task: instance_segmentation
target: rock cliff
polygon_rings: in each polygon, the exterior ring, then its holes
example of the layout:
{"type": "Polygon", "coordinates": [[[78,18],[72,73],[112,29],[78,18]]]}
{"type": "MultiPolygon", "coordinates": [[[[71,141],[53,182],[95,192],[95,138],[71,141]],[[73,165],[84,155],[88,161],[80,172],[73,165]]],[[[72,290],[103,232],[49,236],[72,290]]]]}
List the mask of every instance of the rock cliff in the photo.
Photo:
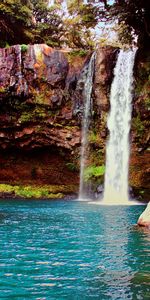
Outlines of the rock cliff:
{"type": "MultiPolygon", "coordinates": [[[[1,167],[0,178],[0,182],[10,183],[14,184],[18,183],[29,184],[27,183],[46,184],[62,184],[66,185],[73,184],[78,185],[79,164],[81,137],[81,124],[84,101],[83,97],[84,81],[86,75],[87,65],[91,54],[84,56],[79,53],[55,50],[43,44],[44,45],[17,45],[6,49],[0,49],[0,120],[1,124],[0,131],[0,161],[1,167]]],[[[141,197],[147,190],[149,182],[148,178],[150,157],[148,149],[149,136],[148,135],[148,109],[150,92],[149,87],[149,64],[148,55],[142,56],[140,52],[137,57],[135,72],[135,90],[133,104],[133,112],[131,136],[131,142],[130,183],[136,189],[140,189],[141,197]],[[142,79],[144,75],[144,84],[142,79]]],[[[93,118],[89,135],[90,149],[90,154],[89,161],[93,164],[102,164],[105,160],[105,150],[106,140],[108,133],[106,126],[106,121],[109,108],[109,95],[110,87],[113,77],[113,70],[116,60],[118,49],[111,47],[104,47],[97,50],[93,91],[93,118]]]]}

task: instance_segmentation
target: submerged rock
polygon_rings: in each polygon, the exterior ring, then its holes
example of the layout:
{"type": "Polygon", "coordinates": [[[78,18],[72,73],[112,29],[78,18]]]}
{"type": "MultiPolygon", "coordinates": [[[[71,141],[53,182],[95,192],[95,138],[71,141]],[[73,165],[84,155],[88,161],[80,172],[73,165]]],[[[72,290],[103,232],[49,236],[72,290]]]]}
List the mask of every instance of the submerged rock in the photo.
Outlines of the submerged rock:
{"type": "Polygon", "coordinates": [[[139,226],[142,226],[150,228],[150,202],[149,202],[146,208],[142,214],[140,216],[137,223],[139,226]]]}

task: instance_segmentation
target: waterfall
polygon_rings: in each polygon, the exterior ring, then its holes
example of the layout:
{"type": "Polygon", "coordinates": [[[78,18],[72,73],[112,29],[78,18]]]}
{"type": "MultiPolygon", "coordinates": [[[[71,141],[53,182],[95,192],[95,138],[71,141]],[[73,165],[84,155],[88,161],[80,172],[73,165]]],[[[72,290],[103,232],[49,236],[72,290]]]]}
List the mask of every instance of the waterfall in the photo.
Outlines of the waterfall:
{"type": "Polygon", "coordinates": [[[110,104],[110,115],[109,113],[107,124],[110,134],[106,149],[106,170],[105,175],[104,198],[104,203],[107,204],[124,203],[128,203],[128,176],[129,154],[129,138],[130,126],[132,107],[131,103],[132,99],[133,70],[136,50],[137,49],[124,51],[125,50],[120,50],[114,72],[114,79],[111,87],[110,104]]]}
{"type": "Polygon", "coordinates": [[[84,102],[84,110],[82,124],[82,134],[81,147],[80,166],[80,181],[79,194],[79,198],[80,200],[84,200],[86,197],[86,192],[84,186],[84,173],[85,165],[87,157],[88,137],[88,131],[90,123],[91,117],[91,98],[93,82],[93,78],[95,61],[95,53],[93,53],[91,57],[90,61],[88,65],[86,76],[84,84],[83,96],[84,102]]]}

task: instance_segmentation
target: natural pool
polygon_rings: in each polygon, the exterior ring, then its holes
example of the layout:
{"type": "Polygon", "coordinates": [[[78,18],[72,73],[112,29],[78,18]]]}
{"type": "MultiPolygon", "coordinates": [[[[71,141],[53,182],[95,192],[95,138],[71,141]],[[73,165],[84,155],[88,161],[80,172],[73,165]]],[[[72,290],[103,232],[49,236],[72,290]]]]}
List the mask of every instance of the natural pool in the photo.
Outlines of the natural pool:
{"type": "Polygon", "coordinates": [[[18,300],[27,299],[51,300],[56,299],[80,300],[89,299],[121,299],[150,299],[150,232],[142,229],[138,229],[135,225],[139,215],[144,210],[144,206],[104,206],[90,205],[86,202],[68,201],[42,201],[32,200],[28,201],[0,200],[0,299],[14,299],[18,300]]]}

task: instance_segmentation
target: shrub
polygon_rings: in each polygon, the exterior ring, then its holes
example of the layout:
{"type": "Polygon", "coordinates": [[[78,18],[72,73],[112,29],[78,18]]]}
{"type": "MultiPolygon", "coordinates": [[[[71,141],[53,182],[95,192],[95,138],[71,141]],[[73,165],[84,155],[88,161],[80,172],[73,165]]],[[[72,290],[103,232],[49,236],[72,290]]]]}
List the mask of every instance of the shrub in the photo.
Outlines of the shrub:
{"type": "Polygon", "coordinates": [[[87,50],[79,49],[81,50],[72,50],[69,54],[71,55],[69,56],[76,57],[76,56],[85,57],[87,54],[87,50]]]}
{"type": "Polygon", "coordinates": [[[140,118],[140,115],[136,116],[138,117],[133,118],[133,122],[132,120],[133,124],[133,127],[136,131],[138,136],[141,137],[143,134],[144,130],[144,126],[140,118]]]}
{"type": "Polygon", "coordinates": [[[24,52],[22,53],[27,52],[28,48],[28,45],[24,44],[22,44],[21,47],[21,52],[24,52]]]}
{"type": "Polygon", "coordinates": [[[98,166],[92,165],[94,166],[89,166],[85,169],[84,174],[84,179],[86,182],[91,179],[94,178],[100,177],[100,176],[104,175],[105,171],[105,167],[104,165],[100,166],[98,166]]]}
{"type": "Polygon", "coordinates": [[[75,171],[74,172],[78,170],[77,166],[73,163],[69,162],[71,163],[66,163],[67,168],[71,171],[75,171]]]}

